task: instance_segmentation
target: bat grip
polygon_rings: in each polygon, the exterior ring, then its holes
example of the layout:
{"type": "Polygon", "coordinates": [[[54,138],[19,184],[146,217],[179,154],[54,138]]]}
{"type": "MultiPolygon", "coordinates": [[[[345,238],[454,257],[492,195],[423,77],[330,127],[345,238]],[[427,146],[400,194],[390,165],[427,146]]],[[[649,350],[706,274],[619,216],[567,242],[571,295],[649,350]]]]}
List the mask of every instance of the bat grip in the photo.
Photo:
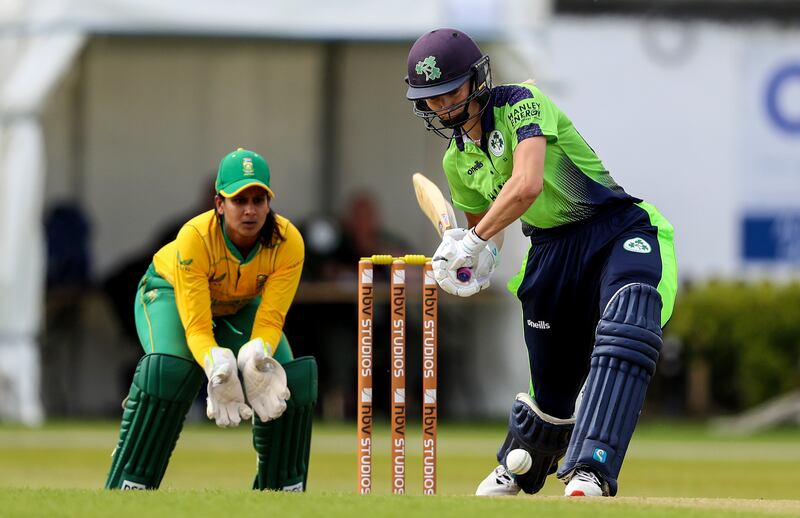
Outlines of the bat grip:
{"type": "Polygon", "coordinates": [[[460,281],[465,283],[469,281],[472,276],[472,270],[468,267],[462,267],[457,270],[456,278],[460,281]]]}

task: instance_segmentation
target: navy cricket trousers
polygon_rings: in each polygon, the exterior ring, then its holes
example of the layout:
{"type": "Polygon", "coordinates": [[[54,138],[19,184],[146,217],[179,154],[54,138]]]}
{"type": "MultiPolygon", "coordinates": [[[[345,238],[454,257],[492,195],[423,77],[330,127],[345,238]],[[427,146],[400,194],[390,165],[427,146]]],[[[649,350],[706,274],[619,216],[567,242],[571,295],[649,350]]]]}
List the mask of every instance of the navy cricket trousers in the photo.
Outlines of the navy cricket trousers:
{"type": "MultiPolygon", "coordinates": [[[[661,326],[665,324],[672,312],[677,285],[672,225],[651,205],[643,202],[613,208],[588,220],[550,229],[537,229],[531,236],[531,245],[516,293],[522,304],[525,340],[528,352],[531,378],[531,393],[541,410],[554,417],[567,418],[573,416],[576,398],[588,374],[590,359],[595,340],[595,329],[609,300],[622,287],[631,283],[642,283],[656,287],[662,297],[663,308],[661,326]]],[[[509,285],[512,291],[515,287],[513,278],[509,285]]]]}

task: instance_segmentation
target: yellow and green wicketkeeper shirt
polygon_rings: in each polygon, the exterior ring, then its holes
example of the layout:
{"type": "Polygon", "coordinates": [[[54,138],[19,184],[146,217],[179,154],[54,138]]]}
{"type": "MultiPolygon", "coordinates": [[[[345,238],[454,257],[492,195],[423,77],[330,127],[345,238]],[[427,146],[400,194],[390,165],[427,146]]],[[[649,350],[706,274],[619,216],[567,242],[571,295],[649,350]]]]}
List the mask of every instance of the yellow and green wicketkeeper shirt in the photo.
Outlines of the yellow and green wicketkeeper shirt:
{"type": "Polygon", "coordinates": [[[301,234],[288,219],[276,215],[277,224],[284,239],[276,244],[268,247],[258,243],[245,259],[226,235],[222,224],[213,209],[190,220],[181,228],[176,239],[159,250],[154,256],[153,267],[156,273],[173,286],[177,308],[185,331],[187,343],[195,359],[201,364],[206,353],[217,344],[214,337],[212,318],[236,313],[259,295],[261,300],[252,329],[251,338],[260,337],[275,348],[280,340],[285,317],[299,284],[304,258],[304,247],[301,234]]]}

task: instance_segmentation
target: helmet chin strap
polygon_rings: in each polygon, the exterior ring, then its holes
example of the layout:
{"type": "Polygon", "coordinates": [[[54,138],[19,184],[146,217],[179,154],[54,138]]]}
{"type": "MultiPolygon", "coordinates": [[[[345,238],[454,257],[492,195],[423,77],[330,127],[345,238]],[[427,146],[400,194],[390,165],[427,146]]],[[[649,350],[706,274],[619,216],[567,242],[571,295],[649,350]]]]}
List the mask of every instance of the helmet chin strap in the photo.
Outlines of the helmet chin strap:
{"type": "Polygon", "coordinates": [[[455,129],[460,127],[464,125],[469,119],[469,115],[468,108],[470,103],[466,103],[459,114],[453,117],[446,119],[439,117],[442,124],[445,128],[451,129],[455,129]]]}
{"type": "MultiPolygon", "coordinates": [[[[486,106],[486,103],[481,101],[480,96],[477,96],[469,102],[465,103],[460,113],[456,116],[446,120],[439,117],[439,119],[444,127],[446,128],[455,130],[460,128],[462,133],[467,134],[480,123],[481,116],[486,106]],[[468,109],[472,102],[473,101],[478,102],[480,108],[475,115],[470,116],[468,109]],[[474,119],[474,123],[467,129],[463,128],[466,123],[474,119]]],[[[473,77],[469,96],[472,96],[477,87],[477,86],[473,77]]]]}
{"type": "MultiPolygon", "coordinates": [[[[481,117],[488,104],[489,91],[491,90],[487,89],[479,95],[474,95],[477,86],[473,77],[472,88],[468,96],[468,100],[460,107],[447,112],[449,114],[458,111],[458,114],[446,119],[432,111],[424,111],[415,105],[414,112],[425,121],[425,126],[427,130],[432,131],[439,136],[450,141],[458,130],[468,133],[480,123],[481,117]],[[469,109],[472,101],[478,102],[479,108],[476,114],[470,116],[469,109]],[[474,121],[467,130],[463,126],[474,119],[474,121]],[[438,120],[439,126],[435,125],[433,120],[438,120]],[[445,133],[446,130],[453,130],[450,134],[445,133]]],[[[429,108],[426,104],[425,108],[429,108]]]]}
{"type": "Polygon", "coordinates": [[[482,114],[486,104],[481,103],[478,99],[473,99],[480,104],[480,108],[476,114],[472,116],[469,115],[468,108],[471,102],[465,105],[461,113],[456,117],[449,119],[458,123],[451,126],[446,125],[444,120],[442,120],[442,124],[446,127],[453,130],[460,129],[461,134],[469,137],[469,132],[478,125],[480,124],[482,114]],[[463,126],[470,121],[474,121],[467,129],[463,126]]]}
{"type": "Polygon", "coordinates": [[[466,128],[466,129],[462,127],[462,134],[467,134],[465,135],[469,136],[470,131],[477,126],[480,122],[480,117],[476,116],[474,121],[472,125],[468,128],[466,128]]]}

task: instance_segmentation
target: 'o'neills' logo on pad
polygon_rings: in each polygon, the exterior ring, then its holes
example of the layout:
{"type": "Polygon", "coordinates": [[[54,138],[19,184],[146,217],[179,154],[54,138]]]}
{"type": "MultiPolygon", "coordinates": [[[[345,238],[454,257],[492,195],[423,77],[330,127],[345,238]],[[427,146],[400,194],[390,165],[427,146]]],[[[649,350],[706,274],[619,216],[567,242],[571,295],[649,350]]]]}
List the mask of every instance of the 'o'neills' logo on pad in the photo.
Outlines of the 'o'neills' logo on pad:
{"type": "Polygon", "coordinates": [[[242,158],[242,169],[244,176],[252,176],[255,174],[253,165],[252,158],[248,157],[242,158]]]}
{"type": "Polygon", "coordinates": [[[624,243],[623,248],[628,251],[636,253],[648,254],[653,250],[647,241],[640,237],[636,237],[628,240],[624,243]]]}
{"type": "Polygon", "coordinates": [[[422,74],[424,73],[426,81],[435,80],[441,77],[441,71],[436,65],[436,58],[433,56],[428,56],[423,60],[419,61],[416,65],[415,69],[417,74],[422,74]]]}

